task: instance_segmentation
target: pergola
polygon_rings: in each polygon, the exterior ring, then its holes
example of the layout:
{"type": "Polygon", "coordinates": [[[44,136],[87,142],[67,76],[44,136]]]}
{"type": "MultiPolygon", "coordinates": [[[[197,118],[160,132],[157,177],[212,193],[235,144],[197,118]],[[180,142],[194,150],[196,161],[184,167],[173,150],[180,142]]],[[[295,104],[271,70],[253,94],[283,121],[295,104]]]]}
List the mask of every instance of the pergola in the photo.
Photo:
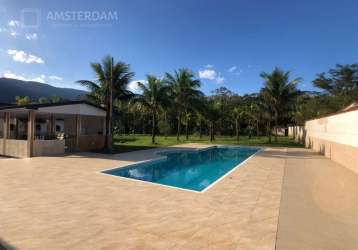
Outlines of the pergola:
{"type": "Polygon", "coordinates": [[[102,149],[104,145],[105,129],[105,117],[106,113],[103,108],[86,101],[74,101],[70,102],[66,102],[46,104],[37,104],[9,106],[0,108],[0,155],[16,157],[28,157],[63,154],[67,152],[89,151],[102,149]]]}

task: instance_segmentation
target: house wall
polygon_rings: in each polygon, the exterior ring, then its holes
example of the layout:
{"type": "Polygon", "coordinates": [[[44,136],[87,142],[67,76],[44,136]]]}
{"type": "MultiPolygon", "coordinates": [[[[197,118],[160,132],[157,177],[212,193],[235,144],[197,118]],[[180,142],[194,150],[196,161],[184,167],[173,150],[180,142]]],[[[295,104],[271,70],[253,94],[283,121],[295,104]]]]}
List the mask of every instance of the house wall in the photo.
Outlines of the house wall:
{"type": "Polygon", "coordinates": [[[1,143],[2,153],[0,154],[12,157],[24,158],[27,157],[27,149],[28,151],[27,144],[27,140],[22,140],[6,139],[5,147],[3,147],[3,139],[1,139],[1,143]]]}
{"type": "Polygon", "coordinates": [[[81,116],[81,135],[102,135],[105,133],[104,130],[104,121],[105,121],[103,117],[87,116],[81,116]]]}
{"type": "Polygon", "coordinates": [[[33,156],[43,156],[60,155],[65,153],[65,140],[34,140],[33,156]]]}
{"type": "MultiPolygon", "coordinates": [[[[34,140],[33,156],[38,156],[57,155],[64,154],[65,150],[65,140],[34,140]]],[[[4,155],[12,157],[23,158],[28,157],[27,150],[28,152],[28,144],[27,140],[19,140],[7,139],[4,149],[4,139],[0,139],[0,155],[4,155]]]]}
{"type": "Polygon", "coordinates": [[[0,155],[4,155],[4,150],[3,152],[4,148],[3,145],[4,147],[4,140],[2,139],[0,139],[0,155]]]}
{"type": "Polygon", "coordinates": [[[104,121],[105,111],[86,104],[43,107],[35,110],[16,110],[16,112],[9,111],[10,116],[6,115],[6,120],[9,121],[6,131],[4,130],[5,112],[0,112],[1,133],[0,134],[0,155],[23,158],[32,156],[53,155],[63,154],[66,151],[71,152],[86,151],[90,151],[102,149],[104,145],[104,121]],[[63,132],[63,135],[58,138],[61,140],[43,140],[46,139],[52,139],[48,134],[54,132],[53,120],[55,119],[55,126],[59,126],[58,133],[63,132]],[[36,134],[28,137],[35,138],[28,141],[25,136],[21,136],[23,132],[34,131],[36,134]],[[5,132],[8,136],[6,140],[1,138],[5,132]],[[32,115],[31,123],[27,120],[31,112],[32,115]],[[28,124],[34,124],[33,128],[27,128],[28,124]],[[20,120],[15,118],[21,118],[22,124],[17,124],[20,120]],[[30,155],[29,151],[30,147],[32,149],[30,155]]]}
{"type": "Polygon", "coordinates": [[[104,117],[86,116],[80,116],[80,133],[78,139],[78,145],[76,138],[77,125],[76,116],[69,116],[65,116],[64,122],[65,134],[67,135],[66,140],[66,147],[68,152],[77,152],[94,151],[102,149],[104,145],[104,117]]]}
{"type": "Polygon", "coordinates": [[[105,140],[105,137],[102,135],[81,135],[79,138],[79,151],[94,151],[103,149],[105,140]]]}
{"type": "Polygon", "coordinates": [[[357,173],[358,173],[358,110],[342,113],[318,119],[307,121],[304,128],[302,127],[289,127],[289,135],[304,143],[306,147],[312,148],[313,150],[322,154],[334,161],[348,168],[357,173]]]}

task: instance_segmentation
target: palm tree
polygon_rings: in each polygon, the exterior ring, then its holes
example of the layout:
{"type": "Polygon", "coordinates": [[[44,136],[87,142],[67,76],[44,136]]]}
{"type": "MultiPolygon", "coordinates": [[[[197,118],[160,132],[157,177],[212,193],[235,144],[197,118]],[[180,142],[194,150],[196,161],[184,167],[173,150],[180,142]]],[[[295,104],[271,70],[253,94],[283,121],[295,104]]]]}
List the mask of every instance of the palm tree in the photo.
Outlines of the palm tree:
{"type": "Polygon", "coordinates": [[[286,72],[276,67],[271,73],[266,73],[264,72],[260,75],[264,80],[265,87],[260,91],[266,103],[270,108],[271,112],[270,114],[271,118],[274,122],[275,136],[275,140],[277,143],[277,132],[279,119],[284,117],[288,112],[292,105],[298,93],[296,86],[301,80],[301,78],[297,78],[293,80],[289,81],[290,72],[288,71],[286,72]]]}
{"type": "Polygon", "coordinates": [[[215,124],[220,118],[220,107],[217,102],[213,99],[209,99],[206,104],[206,118],[209,124],[209,129],[210,141],[214,141],[215,139],[215,124]]]}
{"type": "MultiPolygon", "coordinates": [[[[189,121],[190,115],[189,116],[191,104],[195,102],[201,97],[203,96],[203,93],[197,89],[201,86],[200,80],[194,79],[194,74],[190,70],[186,69],[180,69],[177,71],[175,71],[173,75],[166,73],[165,78],[165,82],[169,84],[171,87],[172,96],[177,110],[177,140],[179,141],[180,136],[181,132],[181,126],[183,114],[186,119],[186,130],[188,131],[189,121]]],[[[188,132],[186,134],[188,140],[188,132]]]]}
{"type": "Polygon", "coordinates": [[[196,126],[197,125],[199,129],[199,138],[202,139],[203,131],[203,126],[202,128],[203,123],[205,120],[205,115],[202,113],[204,112],[196,111],[196,119],[197,117],[196,122],[197,122],[196,126]]]}
{"type": "Polygon", "coordinates": [[[240,125],[240,121],[243,116],[244,116],[245,112],[245,110],[240,106],[238,106],[233,109],[233,113],[235,121],[235,129],[237,142],[239,142],[240,125]]]}
{"type": "Polygon", "coordinates": [[[247,111],[249,123],[249,139],[251,139],[253,127],[255,126],[256,128],[256,136],[259,136],[259,126],[260,112],[257,100],[253,100],[247,108],[248,108],[248,113],[247,111]]]}
{"type": "Polygon", "coordinates": [[[123,100],[127,99],[132,96],[131,92],[127,90],[127,86],[131,80],[134,76],[134,73],[130,71],[130,65],[123,62],[115,62],[112,56],[107,56],[102,59],[102,63],[91,63],[91,69],[95,72],[96,78],[94,81],[86,80],[82,80],[76,81],[90,90],[90,93],[87,95],[89,99],[100,105],[106,106],[106,125],[105,148],[108,152],[112,150],[113,133],[112,122],[113,108],[113,104],[114,100],[123,100]]]}
{"type": "Polygon", "coordinates": [[[259,115],[260,117],[266,125],[266,134],[268,138],[268,142],[271,143],[272,141],[271,137],[272,131],[272,125],[271,127],[272,121],[272,114],[273,112],[270,105],[266,104],[271,100],[267,100],[267,96],[262,92],[260,92],[257,102],[259,115]]]}
{"type": "Polygon", "coordinates": [[[137,95],[133,98],[131,102],[137,105],[140,111],[146,111],[150,113],[152,118],[152,143],[155,144],[155,140],[157,123],[157,119],[159,111],[164,108],[165,105],[169,103],[168,92],[168,85],[164,84],[163,81],[151,75],[147,75],[147,84],[144,84],[138,81],[138,85],[143,93],[137,95]]]}

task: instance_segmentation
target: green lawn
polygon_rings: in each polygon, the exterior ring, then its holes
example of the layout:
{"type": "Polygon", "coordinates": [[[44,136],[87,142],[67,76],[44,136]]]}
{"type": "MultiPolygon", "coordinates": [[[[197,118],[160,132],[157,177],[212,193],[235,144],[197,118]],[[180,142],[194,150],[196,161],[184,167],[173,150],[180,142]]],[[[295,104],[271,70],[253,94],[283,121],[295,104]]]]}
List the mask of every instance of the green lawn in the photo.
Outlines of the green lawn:
{"type": "MultiPolygon", "coordinates": [[[[182,136],[179,142],[176,140],[176,136],[170,136],[166,137],[162,136],[156,136],[156,144],[151,144],[151,135],[117,135],[114,139],[114,150],[116,153],[127,152],[137,150],[148,149],[158,147],[162,147],[186,143],[200,143],[211,144],[209,137],[204,137],[201,139],[197,136],[190,136],[189,140],[185,140],[185,136],[182,136]]],[[[215,141],[212,142],[212,144],[240,145],[255,146],[285,147],[301,147],[303,146],[295,142],[291,139],[287,137],[279,137],[277,143],[274,143],[274,137],[271,138],[273,142],[269,145],[267,137],[253,137],[249,140],[247,136],[241,136],[239,142],[237,142],[235,137],[223,136],[217,136],[215,141]]]]}

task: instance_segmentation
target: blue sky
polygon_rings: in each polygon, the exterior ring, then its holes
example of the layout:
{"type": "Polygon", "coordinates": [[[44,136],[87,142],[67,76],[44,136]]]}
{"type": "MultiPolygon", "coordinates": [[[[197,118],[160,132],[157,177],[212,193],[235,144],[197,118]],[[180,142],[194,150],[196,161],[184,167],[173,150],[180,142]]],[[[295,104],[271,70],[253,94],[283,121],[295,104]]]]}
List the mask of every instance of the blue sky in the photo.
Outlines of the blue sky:
{"type": "Polygon", "coordinates": [[[240,0],[233,1],[205,0],[180,0],[82,1],[36,1],[0,0],[0,75],[29,80],[37,80],[61,87],[80,87],[73,81],[81,79],[94,79],[88,63],[98,61],[106,55],[111,54],[117,59],[129,63],[136,74],[135,80],[143,80],[146,74],[162,75],[182,67],[191,68],[203,83],[202,90],[207,93],[221,85],[241,94],[258,91],[263,85],[259,75],[262,71],[270,71],[276,66],[292,71],[292,77],[301,77],[305,80],[298,86],[302,89],[313,90],[312,81],[317,73],[324,72],[338,63],[344,64],[357,62],[358,32],[358,2],[352,0],[328,1],[240,0]],[[77,15],[87,11],[93,15],[101,13],[103,20],[85,19],[77,15]],[[76,13],[68,20],[54,17],[55,13],[64,13],[72,10],[76,13]],[[108,17],[111,12],[112,18],[108,17]]]}

